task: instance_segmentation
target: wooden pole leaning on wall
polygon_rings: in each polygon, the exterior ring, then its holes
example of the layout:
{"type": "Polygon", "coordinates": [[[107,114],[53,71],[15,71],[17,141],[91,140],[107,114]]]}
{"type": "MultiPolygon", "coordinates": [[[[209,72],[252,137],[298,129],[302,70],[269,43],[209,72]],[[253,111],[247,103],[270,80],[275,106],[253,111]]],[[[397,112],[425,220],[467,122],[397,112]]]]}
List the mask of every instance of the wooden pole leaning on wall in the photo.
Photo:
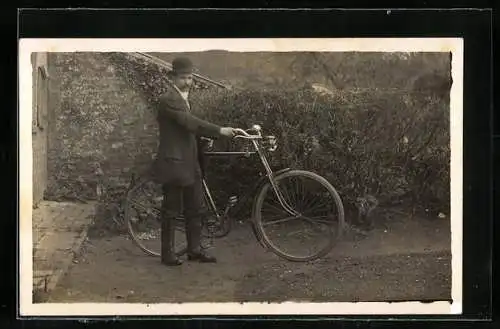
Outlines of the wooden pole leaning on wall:
{"type": "MultiPolygon", "coordinates": [[[[170,71],[172,68],[172,64],[152,55],[146,53],[138,52],[131,52],[133,53],[128,53],[128,55],[136,58],[151,62],[170,71]]],[[[201,83],[206,84],[229,90],[233,88],[220,82],[219,82],[197,73],[193,73],[193,76],[196,81],[201,83]]]]}

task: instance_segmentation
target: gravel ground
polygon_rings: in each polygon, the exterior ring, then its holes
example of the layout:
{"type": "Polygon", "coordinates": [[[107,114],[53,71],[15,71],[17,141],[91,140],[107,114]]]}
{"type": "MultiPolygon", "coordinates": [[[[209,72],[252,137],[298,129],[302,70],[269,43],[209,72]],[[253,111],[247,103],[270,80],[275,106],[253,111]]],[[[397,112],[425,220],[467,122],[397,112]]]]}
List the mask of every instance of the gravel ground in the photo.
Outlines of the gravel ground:
{"type": "Polygon", "coordinates": [[[295,263],[286,261],[263,249],[256,241],[247,225],[239,225],[228,237],[217,240],[215,248],[210,251],[220,259],[217,264],[186,263],[176,268],[162,266],[157,258],[145,255],[125,236],[94,238],[85,242],[79,255],[75,257],[72,266],[48,299],[49,302],[120,302],[145,303],[168,302],[221,302],[305,300],[311,301],[379,301],[426,300],[449,300],[451,292],[451,264],[449,222],[442,220],[411,220],[407,219],[379,227],[365,237],[347,236],[326,258],[308,263],[295,263]]]}
{"type": "Polygon", "coordinates": [[[450,267],[451,255],[447,252],[436,252],[427,254],[401,254],[386,256],[373,256],[362,258],[327,259],[311,264],[294,268],[288,264],[266,264],[254,269],[245,275],[235,291],[235,298],[239,301],[310,301],[317,302],[390,301],[421,300],[443,300],[450,299],[451,275],[450,267]],[[259,284],[266,281],[265,285],[259,284]]]}

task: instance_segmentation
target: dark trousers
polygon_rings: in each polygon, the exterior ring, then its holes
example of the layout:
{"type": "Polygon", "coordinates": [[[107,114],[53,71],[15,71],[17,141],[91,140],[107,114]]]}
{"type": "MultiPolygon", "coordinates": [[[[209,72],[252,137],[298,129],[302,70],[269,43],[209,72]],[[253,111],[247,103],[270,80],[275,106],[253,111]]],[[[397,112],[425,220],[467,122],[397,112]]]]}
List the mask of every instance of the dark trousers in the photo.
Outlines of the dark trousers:
{"type": "Polygon", "coordinates": [[[161,259],[167,261],[173,259],[175,256],[174,244],[175,246],[175,223],[174,219],[180,214],[184,214],[188,253],[192,254],[200,252],[202,221],[202,217],[205,213],[205,205],[201,177],[196,179],[194,184],[187,186],[178,186],[166,184],[162,186],[163,192],[163,196],[161,220],[161,259]]]}

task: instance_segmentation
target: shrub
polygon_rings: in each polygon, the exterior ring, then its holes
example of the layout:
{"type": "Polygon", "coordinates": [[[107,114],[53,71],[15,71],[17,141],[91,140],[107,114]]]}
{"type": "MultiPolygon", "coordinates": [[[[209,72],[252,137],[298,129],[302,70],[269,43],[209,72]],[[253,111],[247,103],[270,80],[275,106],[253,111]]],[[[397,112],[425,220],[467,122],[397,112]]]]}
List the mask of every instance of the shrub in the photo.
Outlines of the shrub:
{"type": "MultiPolygon", "coordinates": [[[[309,90],[279,90],[269,91],[248,90],[234,93],[208,91],[197,95],[202,109],[198,115],[220,124],[247,127],[255,123],[262,125],[265,132],[277,136],[280,148],[271,156],[274,168],[291,167],[312,170],[327,178],[339,191],[346,203],[353,204],[356,198],[370,194],[378,198],[380,202],[391,203],[409,196],[413,202],[427,207],[436,206],[442,210],[449,202],[449,169],[448,110],[446,104],[438,99],[421,100],[421,94],[414,97],[377,92],[360,94],[340,93],[330,96],[319,95],[309,90]]],[[[221,159],[209,167],[209,175],[221,185],[227,187],[228,171],[235,177],[245,177],[237,182],[232,180],[232,194],[242,190],[254,179],[259,164],[255,161],[235,160],[224,163],[221,159]]],[[[221,149],[233,148],[238,146],[221,141],[216,146],[221,149]]]]}

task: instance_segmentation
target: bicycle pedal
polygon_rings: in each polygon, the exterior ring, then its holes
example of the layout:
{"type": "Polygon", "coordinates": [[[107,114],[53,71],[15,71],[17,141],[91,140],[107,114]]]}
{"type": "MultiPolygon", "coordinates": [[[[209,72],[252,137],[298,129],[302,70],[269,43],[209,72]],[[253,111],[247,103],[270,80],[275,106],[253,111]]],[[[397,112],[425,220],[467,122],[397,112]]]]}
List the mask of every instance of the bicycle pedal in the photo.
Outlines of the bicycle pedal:
{"type": "Polygon", "coordinates": [[[201,248],[204,250],[206,250],[214,248],[213,242],[212,244],[204,245],[202,243],[201,248]]]}

